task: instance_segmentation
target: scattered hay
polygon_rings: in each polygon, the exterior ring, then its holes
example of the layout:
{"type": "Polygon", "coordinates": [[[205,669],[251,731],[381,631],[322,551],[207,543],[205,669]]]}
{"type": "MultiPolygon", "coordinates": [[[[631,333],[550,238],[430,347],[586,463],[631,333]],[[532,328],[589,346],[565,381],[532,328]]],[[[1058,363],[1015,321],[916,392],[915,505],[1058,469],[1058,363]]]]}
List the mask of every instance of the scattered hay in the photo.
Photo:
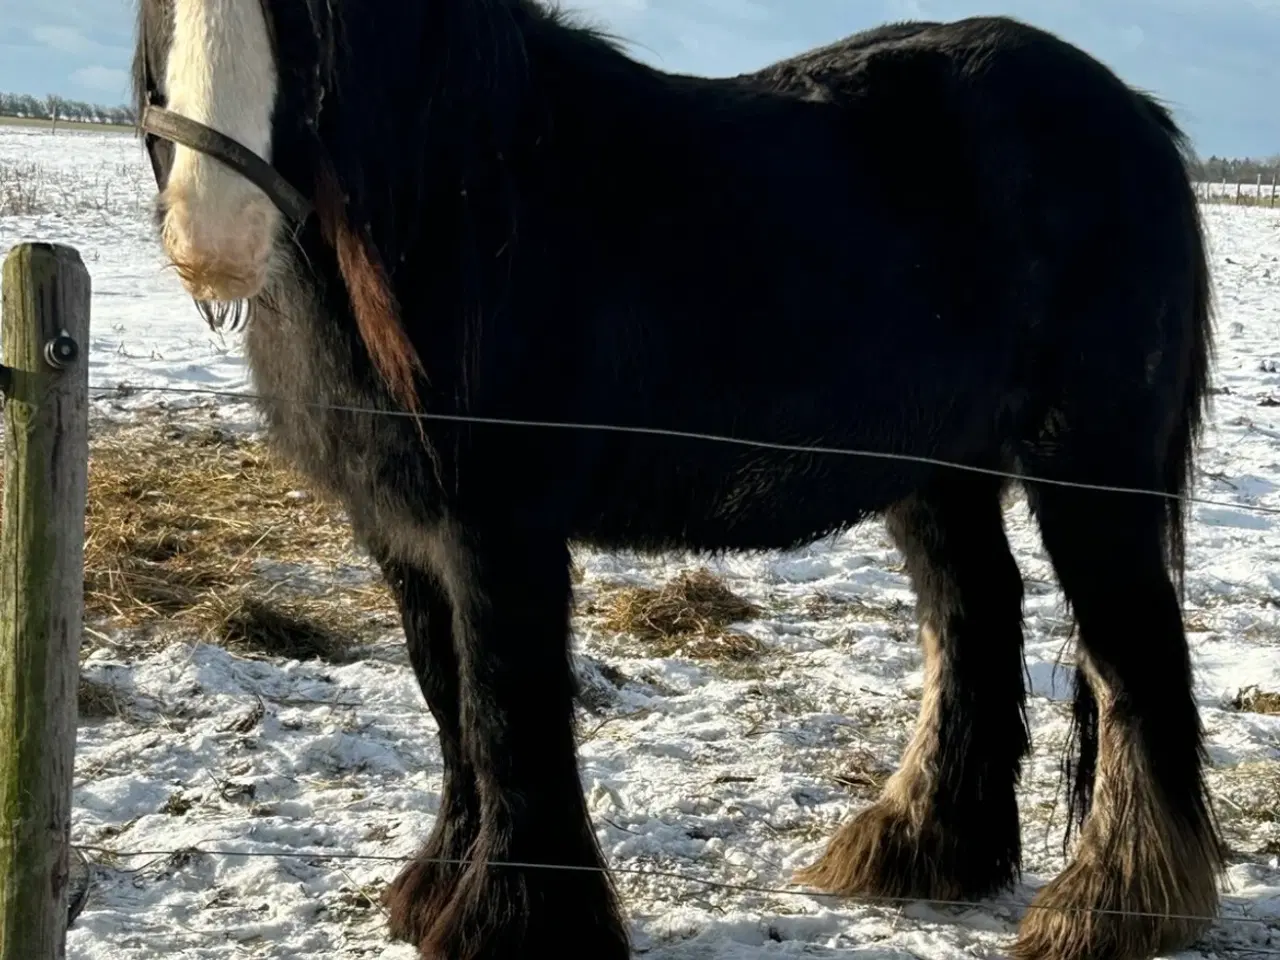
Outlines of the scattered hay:
{"type": "Polygon", "coordinates": [[[898,598],[879,598],[847,597],[823,591],[817,591],[805,598],[803,606],[805,614],[816,619],[836,618],[866,622],[894,622],[911,619],[913,615],[913,604],[898,598]]]}
{"type": "Polygon", "coordinates": [[[631,633],[642,639],[657,640],[669,636],[718,633],[735,623],[756,618],[760,611],[753,603],[737,596],[706,568],[695,571],[684,573],[657,590],[646,587],[627,587],[617,590],[608,602],[605,624],[615,630],[631,633]]]}
{"type": "Polygon", "coordinates": [[[731,682],[752,683],[765,681],[776,675],[776,671],[768,661],[757,659],[723,662],[718,665],[717,674],[720,678],[731,682]]]}
{"type": "Polygon", "coordinates": [[[348,882],[338,889],[336,898],[327,900],[326,907],[329,914],[337,920],[355,924],[363,923],[371,913],[376,912],[387,915],[382,903],[384,892],[389,885],[385,879],[379,878],[367,883],[361,883],[339,866],[339,869],[348,882]]]}
{"type": "Polygon", "coordinates": [[[79,677],[78,694],[78,714],[81,719],[104,719],[125,716],[128,706],[121,698],[118,690],[110,684],[83,676],[79,677]]]}
{"type": "Polygon", "coordinates": [[[121,630],[174,631],[243,651],[299,659],[346,660],[355,641],[373,624],[395,623],[395,606],[378,577],[366,584],[322,587],[326,569],[366,564],[357,553],[341,509],[306,492],[301,479],[271,457],[262,441],[237,437],[214,427],[185,428],[168,416],[94,432],[90,445],[85,553],[86,616],[102,627],[121,630]],[[269,578],[255,567],[286,571],[269,578]]]}
{"type": "Polygon", "coordinates": [[[893,772],[892,768],[884,765],[869,751],[862,749],[847,757],[838,770],[831,775],[832,780],[856,795],[864,797],[878,796],[893,772]]]}
{"type": "Polygon", "coordinates": [[[1237,711],[1268,715],[1280,715],[1280,693],[1263,691],[1256,684],[1239,690],[1231,702],[1231,707],[1237,711]]]}
{"type": "Polygon", "coordinates": [[[725,633],[720,635],[710,636],[690,637],[674,647],[668,655],[678,654],[695,660],[740,663],[751,661],[759,657],[764,652],[764,646],[758,639],[739,633],[725,633]]]}
{"type": "Polygon", "coordinates": [[[371,886],[354,889],[348,886],[343,886],[339,891],[338,902],[354,911],[361,912],[372,910],[378,905],[379,891],[371,886]]]}
{"type": "Polygon", "coordinates": [[[1275,826],[1280,824],[1280,761],[1265,759],[1244,762],[1228,767],[1218,768],[1209,772],[1210,788],[1223,827],[1229,839],[1242,844],[1248,842],[1266,825],[1264,832],[1274,833],[1275,826]]]}
{"type": "Polygon", "coordinates": [[[802,603],[802,609],[805,614],[815,619],[827,619],[840,617],[851,604],[850,599],[828,592],[820,590],[806,596],[802,603]]]}
{"type": "Polygon", "coordinates": [[[1187,613],[1184,619],[1184,629],[1187,634],[1206,634],[1212,632],[1212,627],[1204,611],[1192,611],[1187,613]]]}
{"type": "Polygon", "coordinates": [[[353,654],[352,634],[360,630],[360,624],[348,624],[349,633],[334,629],[322,621],[333,618],[333,601],[282,597],[266,598],[240,594],[225,609],[211,610],[211,621],[219,625],[223,644],[231,648],[258,651],[285,658],[303,661],[317,659],[338,663],[349,661],[353,654]]]}
{"type": "Polygon", "coordinates": [[[763,653],[763,645],[756,638],[728,629],[734,624],[755,619],[760,615],[759,607],[735,594],[709,571],[704,568],[682,574],[659,589],[632,586],[607,588],[607,595],[587,610],[599,614],[601,626],[610,632],[632,636],[662,656],[682,655],[696,660],[738,662],[751,660],[763,653]]]}
{"type": "Polygon", "coordinates": [[[158,812],[176,817],[184,816],[194,807],[194,800],[186,796],[180,791],[169,796],[158,812]]]}

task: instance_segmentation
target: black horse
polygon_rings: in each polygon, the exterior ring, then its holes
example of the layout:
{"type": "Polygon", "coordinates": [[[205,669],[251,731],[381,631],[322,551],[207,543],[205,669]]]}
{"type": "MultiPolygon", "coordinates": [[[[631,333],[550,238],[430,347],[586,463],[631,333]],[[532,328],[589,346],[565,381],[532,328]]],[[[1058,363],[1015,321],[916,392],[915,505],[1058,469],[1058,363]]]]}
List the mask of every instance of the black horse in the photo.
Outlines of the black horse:
{"type": "MultiPolygon", "coordinates": [[[[1020,873],[1017,779],[1028,747],[1022,667],[1022,580],[1003,532],[1001,479],[904,460],[844,458],[659,435],[422,419],[404,413],[667,428],[784,444],[819,444],[935,458],[1018,474],[1079,629],[1072,800],[1080,832],[1073,860],[1023,920],[1013,954],[1022,960],[1130,960],[1192,943],[1215,912],[1222,853],[1203,781],[1202,739],[1180,609],[1183,509],[1211,368],[1211,285],[1184,137],[1165,108],[1055,36],[1003,17],[885,26],[733,79],[668,75],[629,59],[612,41],[531,0],[265,0],[279,78],[271,134],[272,166],[314,206],[315,216],[277,242],[271,278],[253,293],[246,352],[275,444],[319,486],[340,498],[398,598],[413,666],[438,727],[444,765],[443,803],[431,837],[388,892],[392,932],[432,959],[507,960],[551,943],[568,956],[610,960],[628,955],[627,932],[608,873],[490,867],[488,860],[602,866],[575,764],[569,543],[612,549],[723,551],[791,548],[881,514],[905,557],[917,598],[927,682],[916,734],[882,797],[844,826],[800,881],[838,893],[974,899],[1007,888],[1020,873]],[[1081,489],[1064,482],[1148,489],[1163,496],[1081,489]]],[[[163,105],[173,0],[144,0],[135,69],[139,99],[163,105]]],[[[172,153],[156,150],[161,185],[172,153]]]]}

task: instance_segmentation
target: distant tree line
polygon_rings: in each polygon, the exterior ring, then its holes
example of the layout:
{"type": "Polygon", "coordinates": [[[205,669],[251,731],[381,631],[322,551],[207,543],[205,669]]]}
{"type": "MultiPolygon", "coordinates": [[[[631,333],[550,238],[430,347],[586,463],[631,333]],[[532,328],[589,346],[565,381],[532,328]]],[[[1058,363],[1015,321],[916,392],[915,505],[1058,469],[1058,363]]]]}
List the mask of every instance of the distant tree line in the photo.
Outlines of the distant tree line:
{"type": "MultiPolygon", "coordinates": [[[[0,93],[0,116],[50,120],[54,118],[67,121],[122,125],[132,125],[135,121],[135,113],[131,106],[107,106],[53,96],[37,97],[27,94],[0,93]]],[[[1280,153],[1264,159],[1211,157],[1198,161],[1193,168],[1194,179],[1201,182],[1252,183],[1261,174],[1264,183],[1270,183],[1272,177],[1280,173],[1280,153]]]]}
{"type": "Polygon", "coordinates": [[[0,93],[0,116],[48,120],[56,119],[77,122],[88,122],[104,124],[130,125],[134,123],[134,110],[127,106],[107,106],[53,96],[38,97],[28,94],[0,93]]]}
{"type": "Polygon", "coordinates": [[[1201,182],[1254,183],[1261,174],[1263,184],[1269,184],[1274,176],[1280,175],[1280,153],[1265,159],[1246,158],[1242,159],[1222,158],[1215,156],[1198,162],[1194,178],[1201,182]]]}

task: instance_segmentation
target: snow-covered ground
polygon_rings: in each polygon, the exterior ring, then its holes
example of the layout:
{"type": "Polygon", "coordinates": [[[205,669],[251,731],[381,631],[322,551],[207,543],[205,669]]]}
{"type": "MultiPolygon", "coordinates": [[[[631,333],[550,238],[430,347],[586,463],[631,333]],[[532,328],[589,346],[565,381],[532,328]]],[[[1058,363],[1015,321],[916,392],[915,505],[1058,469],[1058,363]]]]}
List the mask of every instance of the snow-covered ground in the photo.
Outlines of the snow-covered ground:
{"type": "Polygon", "coordinates": [[[1280,188],[1268,178],[1260,182],[1236,182],[1232,181],[1198,182],[1196,188],[1199,196],[1207,198],[1221,198],[1231,201],[1238,197],[1247,200],[1255,200],[1270,206],[1280,205],[1280,188]]]}
{"type": "MultiPolygon", "coordinates": [[[[912,636],[909,586],[878,524],[802,551],[711,565],[735,591],[761,604],[765,616],[741,628],[766,644],[765,660],[747,669],[672,658],[642,658],[583,618],[577,631],[581,671],[596,688],[581,751],[583,777],[599,837],[612,863],[623,870],[653,869],[732,884],[785,889],[791,870],[813,859],[837,822],[872,796],[833,779],[845,769],[891,769],[910,732],[921,684],[921,658],[912,636]]],[[[409,856],[429,830],[439,797],[440,761],[431,721],[394,633],[351,665],[248,660],[213,646],[184,641],[132,658],[100,648],[86,661],[86,675],[112,685],[129,705],[121,718],[81,723],[73,831],[78,842],[121,850],[174,851],[198,845],[236,851],[409,856]]],[[[792,893],[759,893],[621,873],[638,953],[662,960],[759,960],[776,957],[941,958],[1003,956],[1022,906],[1061,865],[1057,757],[1066,728],[1066,671],[1055,672],[1068,628],[1045,556],[1021,503],[1008,514],[1009,531],[1027,582],[1026,654],[1036,750],[1023,781],[1025,880],[1001,901],[965,908],[868,906],[792,893]]],[[[1191,513],[1188,603],[1199,701],[1209,733],[1212,787],[1233,851],[1222,921],[1189,957],[1262,957],[1280,953],[1280,717],[1233,709],[1229,701],[1244,687],[1280,692],[1280,533],[1275,518],[1230,506],[1197,506],[1191,513]]],[[[0,217],[0,252],[24,238],[67,242],[80,249],[94,278],[91,383],[243,389],[248,384],[236,341],[210,335],[161,257],[149,224],[150,173],[140,142],[130,136],[0,128],[0,168],[38,170],[47,193],[31,212],[0,217]]],[[[98,864],[91,901],[69,936],[73,960],[145,958],[413,958],[412,949],[386,941],[381,913],[359,894],[395,876],[391,861],[190,855],[140,857],[98,864]]],[[[1199,493],[1232,504],[1280,507],[1280,209],[1208,206],[1219,309],[1217,403],[1201,460],[1199,493]]],[[[697,562],[581,553],[584,598],[602,583],[629,580],[657,585],[697,562]]],[[[96,403],[101,418],[159,402],[207,417],[209,402],[144,392],[96,403]]],[[[222,404],[222,419],[248,416],[243,408],[222,404]]]]}

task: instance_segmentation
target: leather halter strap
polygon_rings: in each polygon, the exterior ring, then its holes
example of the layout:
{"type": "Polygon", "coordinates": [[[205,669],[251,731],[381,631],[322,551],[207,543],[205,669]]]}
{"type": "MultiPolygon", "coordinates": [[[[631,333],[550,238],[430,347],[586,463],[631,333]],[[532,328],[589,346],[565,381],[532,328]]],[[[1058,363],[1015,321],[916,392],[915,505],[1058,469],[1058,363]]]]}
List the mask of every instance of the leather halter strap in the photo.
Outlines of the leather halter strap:
{"type": "MultiPolygon", "coordinates": [[[[146,32],[146,14],[141,17],[142,39],[141,67],[146,97],[146,104],[139,119],[139,126],[146,136],[146,145],[157,186],[163,190],[160,159],[156,155],[157,139],[181,145],[219,161],[257,186],[285,216],[299,226],[313,213],[313,205],[270,164],[238,141],[206,125],[168,110],[158,104],[159,90],[151,73],[149,39],[146,32]]],[[[261,0],[263,15],[273,49],[278,49],[273,22],[265,0],[261,0]]],[[[313,106],[318,114],[319,101],[313,106]]]]}
{"type": "Polygon", "coordinates": [[[208,126],[153,104],[149,104],[144,108],[140,126],[145,132],[202,153],[217,160],[244,177],[261,189],[283,214],[296,223],[304,222],[313,210],[311,203],[266,161],[237,141],[208,126]]]}

